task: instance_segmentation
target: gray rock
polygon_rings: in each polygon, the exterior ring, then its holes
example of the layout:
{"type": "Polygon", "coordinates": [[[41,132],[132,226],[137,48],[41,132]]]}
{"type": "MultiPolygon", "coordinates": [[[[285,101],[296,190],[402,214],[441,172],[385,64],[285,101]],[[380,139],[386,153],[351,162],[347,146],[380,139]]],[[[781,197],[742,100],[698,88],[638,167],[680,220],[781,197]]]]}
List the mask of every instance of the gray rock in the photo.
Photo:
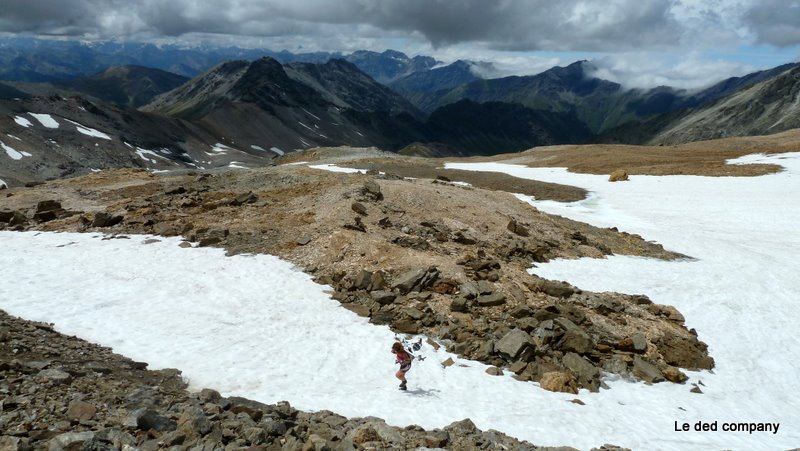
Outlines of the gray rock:
{"type": "Polygon", "coordinates": [[[110,227],[118,224],[123,221],[124,217],[121,215],[113,215],[109,213],[105,212],[97,212],[94,217],[91,224],[92,227],[110,227]]]}
{"type": "Polygon", "coordinates": [[[388,291],[378,290],[370,293],[371,298],[380,304],[383,305],[391,304],[396,298],[396,294],[388,291]]]}
{"type": "Polygon", "coordinates": [[[477,297],[477,296],[481,294],[476,284],[472,282],[467,282],[460,285],[459,292],[461,295],[468,299],[473,299],[477,297]]]}
{"type": "Polygon", "coordinates": [[[161,415],[156,411],[146,408],[142,408],[134,411],[130,412],[125,424],[129,426],[145,430],[152,429],[163,432],[164,431],[170,431],[176,429],[177,425],[175,421],[161,415]]]}
{"type": "Polygon", "coordinates": [[[31,447],[27,438],[23,438],[10,436],[0,436],[0,450],[7,451],[26,451],[34,449],[31,447]]]}
{"type": "Polygon", "coordinates": [[[647,340],[644,334],[640,333],[637,333],[631,336],[633,347],[634,352],[638,352],[641,353],[647,351],[647,340]]]}
{"type": "Polygon", "coordinates": [[[363,189],[363,193],[374,200],[383,200],[383,195],[379,184],[373,180],[368,180],[364,185],[363,189]]]}
{"type": "Polygon", "coordinates": [[[57,385],[64,384],[69,384],[72,380],[72,376],[68,373],[59,369],[52,368],[54,369],[47,369],[40,371],[37,375],[38,378],[46,379],[52,383],[57,385]]]}
{"type": "Polygon", "coordinates": [[[95,433],[90,431],[85,432],[68,432],[57,436],[51,439],[48,443],[48,451],[63,451],[77,448],[85,442],[94,438],[95,433]]]}
{"type": "Polygon", "coordinates": [[[413,288],[417,287],[426,275],[427,270],[419,268],[407,271],[396,278],[392,283],[391,287],[398,290],[403,294],[410,292],[413,288]]]}
{"type": "Polygon", "coordinates": [[[285,423],[277,419],[270,417],[266,417],[259,423],[259,427],[263,429],[268,436],[273,437],[281,436],[285,434],[287,430],[287,427],[285,423]]]}
{"type": "Polygon", "coordinates": [[[466,312],[468,309],[468,302],[466,298],[462,297],[455,297],[451,302],[450,306],[450,310],[454,312],[466,312]]]}
{"type": "Polygon", "coordinates": [[[364,290],[368,290],[372,282],[372,272],[364,270],[359,270],[353,278],[353,288],[358,289],[364,290]]]}
{"type": "Polygon", "coordinates": [[[250,427],[245,429],[244,428],[242,435],[250,444],[254,445],[262,443],[266,440],[268,436],[267,432],[263,429],[259,427],[250,427]]]}
{"type": "Polygon", "coordinates": [[[206,403],[215,403],[221,400],[221,394],[217,391],[209,388],[203,388],[198,394],[198,398],[201,402],[206,403]]]}
{"type": "Polygon", "coordinates": [[[301,246],[304,246],[308,244],[312,241],[310,237],[306,236],[305,236],[298,238],[296,241],[297,244],[301,246]]]}
{"type": "Polygon", "coordinates": [[[490,366],[492,367],[487,368],[485,372],[490,375],[495,376],[500,376],[504,374],[502,370],[502,369],[499,368],[494,366],[490,366]]]}
{"type": "Polygon", "coordinates": [[[576,327],[568,330],[559,341],[556,347],[557,348],[565,352],[574,352],[580,354],[586,354],[593,350],[594,345],[588,334],[579,328],[576,327]]]}
{"type": "Polygon", "coordinates": [[[492,283],[485,280],[481,280],[477,282],[477,287],[480,295],[484,295],[493,293],[494,292],[496,288],[495,287],[492,283]]]}
{"type": "Polygon", "coordinates": [[[511,359],[516,359],[525,347],[530,346],[531,342],[531,336],[527,333],[519,329],[513,329],[497,342],[495,346],[496,351],[506,355],[511,359]]]}
{"type": "Polygon", "coordinates": [[[575,353],[570,352],[563,357],[562,362],[566,368],[570,370],[577,378],[580,383],[594,391],[596,391],[598,384],[597,380],[601,371],[585,358],[575,353]]]}
{"type": "Polygon", "coordinates": [[[201,408],[194,406],[190,406],[184,410],[178,422],[178,428],[190,434],[195,434],[201,436],[203,436],[212,430],[212,425],[201,408]]]}
{"type": "Polygon", "coordinates": [[[633,369],[632,373],[637,377],[638,377],[646,382],[653,383],[661,382],[665,380],[664,376],[660,370],[652,364],[638,356],[634,357],[633,369]]]}
{"type": "Polygon", "coordinates": [[[498,306],[506,303],[506,296],[501,293],[498,292],[486,295],[479,296],[476,300],[477,305],[482,306],[480,307],[498,306]]]}

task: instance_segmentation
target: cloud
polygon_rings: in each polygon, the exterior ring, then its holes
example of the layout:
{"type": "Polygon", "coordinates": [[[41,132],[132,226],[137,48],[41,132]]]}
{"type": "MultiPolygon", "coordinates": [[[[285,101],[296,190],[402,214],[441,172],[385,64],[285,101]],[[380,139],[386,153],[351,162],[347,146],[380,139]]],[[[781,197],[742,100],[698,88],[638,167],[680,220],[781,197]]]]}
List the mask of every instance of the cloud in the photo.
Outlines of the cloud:
{"type": "Polygon", "coordinates": [[[200,42],[298,52],[315,51],[351,52],[358,49],[377,50],[394,48],[410,54],[429,54],[448,62],[459,59],[494,61],[498,74],[532,74],[555,64],[567,64],[578,59],[602,59],[597,67],[611,78],[632,86],[651,84],[697,85],[729,75],[740,75],[749,67],[746,63],[703,58],[703,54],[727,55],[743,47],[775,46],[790,50],[800,45],[800,0],[448,0],[214,0],[3,0],[0,9],[0,33],[29,33],[96,39],[121,39],[192,43],[200,42]]]}
{"type": "Polygon", "coordinates": [[[593,68],[588,75],[619,83],[625,88],[650,88],[658,86],[669,86],[674,88],[692,90],[707,87],[723,79],[753,72],[757,69],[751,65],[715,59],[709,59],[700,54],[695,52],[679,55],[668,55],[664,54],[656,56],[647,53],[635,52],[634,53],[616,54],[593,60],[591,64],[593,68]]]}
{"type": "Polygon", "coordinates": [[[798,45],[800,41],[800,2],[785,0],[761,0],[757,5],[747,11],[743,16],[743,22],[756,34],[756,43],[773,45],[781,47],[798,45]]]}
{"type": "Polygon", "coordinates": [[[0,15],[0,31],[111,37],[140,35],[176,37],[194,33],[264,37],[287,36],[317,36],[320,40],[345,33],[365,33],[377,39],[400,34],[438,48],[465,43],[476,43],[495,50],[526,51],[590,51],[607,52],[673,48],[690,40],[697,46],[709,33],[723,39],[739,35],[740,15],[750,13],[747,23],[760,30],[758,36],[768,39],[768,31],[761,26],[773,16],[788,27],[798,23],[781,15],[788,8],[779,0],[772,0],[770,13],[740,5],[742,0],[710,0],[689,2],[682,0],[609,0],[602,2],[583,0],[424,0],[341,0],[334,2],[319,0],[225,0],[202,2],[194,0],[59,0],[5,0],[0,15]]]}

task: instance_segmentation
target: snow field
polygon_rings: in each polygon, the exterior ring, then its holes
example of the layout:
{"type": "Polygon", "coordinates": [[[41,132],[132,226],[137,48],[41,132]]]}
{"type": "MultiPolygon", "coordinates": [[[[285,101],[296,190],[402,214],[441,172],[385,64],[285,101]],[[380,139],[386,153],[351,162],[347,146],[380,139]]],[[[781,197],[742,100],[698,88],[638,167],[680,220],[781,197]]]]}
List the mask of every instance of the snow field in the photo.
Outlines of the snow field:
{"type": "Polygon", "coordinates": [[[485,374],[486,365],[453,357],[458,364],[445,369],[438,363],[452,356],[425,346],[426,361],[416,361],[409,375],[409,393],[398,392],[390,346],[395,334],[342,308],[306,275],[272,255],[224,257],[223,250],[206,248],[180,249],[177,237],[144,246],[145,237],[105,240],[93,235],[0,232],[0,308],[25,318],[53,322],[60,331],[113,347],[115,351],[157,367],[180,367],[194,388],[213,387],[228,395],[245,396],[265,402],[288,400],[297,408],[308,410],[328,409],[349,416],[379,416],[396,425],[418,424],[430,429],[469,417],[482,429],[492,428],[543,446],[566,445],[586,449],[608,443],[638,449],[790,449],[800,443],[797,361],[800,354],[797,307],[800,237],[795,231],[800,215],[797,199],[800,154],[786,154],[775,157],[753,157],[749,160],[776,161],[788,168],[782,173],[754,178],[662,177],[633,176],[630,182],[610,183],[603,177],[496,164],[448,165],[460,169],[495,170],[521,176],[585,187],[594,193],[585,201],[567,204],[531,200],[537,208],[606,227],[616,226],[694,258],[690,261],[668,262],[629,257],[551,262],[532,269],[537,275],[571,282],[584,289],[647,294],[654,302],[675,305],[707,344],[718,365],[713,372],[689,372],[690,383],[703,382],[703,395],[688,392],[692,385],[658,384],[651,386],[610,376],[605,379],[611,390],[575,395],[545,392],[533,384],[485,374]],[[780,423],[778,433],[721,431],[723,424],[780,423]],[[719,431],[675,431],[676,424],[718,421],[719,431]],[[568,402],[579,397],[585,406],[568,402]]]}

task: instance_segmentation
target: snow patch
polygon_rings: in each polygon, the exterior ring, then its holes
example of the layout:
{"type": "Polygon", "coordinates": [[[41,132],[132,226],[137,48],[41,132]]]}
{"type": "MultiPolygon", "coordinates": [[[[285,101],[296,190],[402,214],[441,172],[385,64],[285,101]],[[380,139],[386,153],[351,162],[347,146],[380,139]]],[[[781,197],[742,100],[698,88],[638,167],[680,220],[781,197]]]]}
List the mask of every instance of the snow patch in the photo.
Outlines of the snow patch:
{"type": "Polygon", "coordinates": [[[59,128],[59,124],[51,115],[47,114],[31,113],[29,112],[28,114],[33,117],[40,122],[43,127],[55,129],[59,128]]]}
{"type": "Polygon", "coordinates": [[[19,137],[15,136],[16,135],[7,134],[7,136],[18,141],[22,141],[19,137]]]}
{"type": "Polygon", "coordinates": [[[277,147],[271,147],[270,150],[280,156],[286,155],[285,154],[285,152],[279,148],[277,147]]]}
{"type": "Polygon", "coordinates": [[[215,145],[211,146],[212,148],[212,152],[223,154],[227,153],[228,151],[237,150],[221,143],[216,143],[215,145]]]}
{"type": "Polygon", "coordinates": [[[165,160],[168,159],[151,150],[141,148],[137,146],[135,151],[138,156],[144,160],[152,163],[156,163],[159,161],[147,157],[150,156],[161,159],[165,160]]]}
{"type": "Polygon", "coordinates": [[[110,136],[104,133],[94,129],[68,119],[64,119],[67,121],[75,125],[78,132],[88,136],[109,140],[111,140],[110,136]]]}
{"type": "Polygon", "coordinates": [[[261,151],[266,151],[265,149],[257,145],[250,145],[251,149],[261,151]]]}
{"type": "Polygon", "coordinates": [[[0,146],[12,160],[21,160],[25,156],[32,156],[26,152],[19,152],[11,147],[5,144],[4,142],[0,141],[0,146]]]}
{"type": "Polygon", "coordinates": [[[26,128],[32,127],[33,125],[29,120],[23,117],[18,116],[14,116],[14,121],[19,125],[26,128]]]}
{"type": "Polygon", "coordinates": [[[366,174],[366,170],[353,168],[341,167],[331,164],[322,164],[320,165],[310,165],[307,167],[314,169],[325,170],[330,172],[347,173],[357,173],[366,174]]]}

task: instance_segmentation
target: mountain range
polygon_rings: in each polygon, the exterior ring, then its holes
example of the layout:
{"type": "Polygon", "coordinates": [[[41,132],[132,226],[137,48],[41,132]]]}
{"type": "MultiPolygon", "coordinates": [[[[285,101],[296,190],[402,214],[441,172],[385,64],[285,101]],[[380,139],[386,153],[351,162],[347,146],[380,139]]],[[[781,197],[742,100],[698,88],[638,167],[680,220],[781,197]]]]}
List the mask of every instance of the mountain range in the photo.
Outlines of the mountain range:
{"type": "Polygon", "coordinates": [[[702,90],[688,91],[663,86],[650,89],[628,89],[617,83],[595,77],[597,67],[585,60],[534,75],[484,79],[494,68],[487,63],[460,60],[447,65],[425,56],[410,57],[398,51],[373,52],[361,51],[346,55],[319,53],[296,55],[283,51],[255,58],[256,51],[232,48],[211,51],[145,44],[84,44],[68,41],[0,40],[0,94],[0,131],[15,138],[4,139],[4,147],[14,149],[14,156],[60,145],[53,162],[25,158],[0,166],[0,176],[18,182],[66,175],[113,165],[136,165],[157,170],[267,163],[284,152],[318,146],[374,146],[386,150],[423,156],[482,155],[519,151],[542,145],[601,142],[639,144],[673,144],[718,137],[767,134],[797,127],[797,63],[724,80],[702,90]],[[115,138],[98,142],[96,136],[41,127],[30,113],[50,115],[115,138]],[[141,150],[168,149],[161,159],[143,158],[141,150]],[[210,62],[236,54],[244,56],[205,68],[210,62]],[[162,69],[166,66],[190,74],[202,70],[191,78],[162,69]],[[153,65],[108,65],[114,62],[143,62],[153,65]],[[18,118],[33,125],[22,130],[18,118]]]}

